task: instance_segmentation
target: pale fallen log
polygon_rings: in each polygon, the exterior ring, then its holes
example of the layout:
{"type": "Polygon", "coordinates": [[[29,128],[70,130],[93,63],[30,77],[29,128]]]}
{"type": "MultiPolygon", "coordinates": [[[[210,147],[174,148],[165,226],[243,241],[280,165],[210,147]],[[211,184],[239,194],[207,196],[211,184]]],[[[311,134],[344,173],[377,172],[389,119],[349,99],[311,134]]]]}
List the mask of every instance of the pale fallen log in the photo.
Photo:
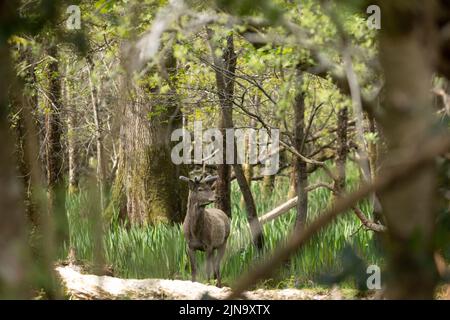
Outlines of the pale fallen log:
{"type": "MultiPolygon", "coordinates": [[[[269,222],[286,213],[297,205],[298,199],[297,195],[284,203],[265,214],[259,218],[260,223],[263,224],[269,222]]],[[[352,209],[365,227],[373,231],[378,232],[384,232],[388,229],[386,227],[378,223],[373,222],[366,218],[363,212],[355,205],[352,209]]],[[[334,191],[332,186],[326,183],[318,183],[305,188],[308,192],[316,189],[322,187],[334,191]]]]}
{"type": "Polygon", "coordinates": [[[265,214],[259,218],[260,223],[263,224],[275,219],[288,211],[292,208],[296,206],[298,197],[294,197],[277,207],[265,214]]]}
{"type": "MultiPolygon", "coordinates": [[[[297,205],[298,198],[299,197],[295,196],[279,206],[273,209],[259,218],[260,223],[263,224],[271,221],[284,214],[297,205]]],[[[333,189],[332,185],[322,182],[321,182],[308,186],[305,190],[308,192],[312,191],[318,188],[325,188],[330,190],[333,191],[333,189]]]]}
{"type": "MultiPolygon", "coordinates": [[[[66,293],[70,299],[87,299],[91,300],[104,299],[134,299],[157,300],[195,300],[209,297],[209,299],[223,299],[231,292],[230,288],[221,288],[196,282],[181,280],[151,279],[123,279],[107,276],[101,276],[82,274],[77,266],[71,265],[55,268],[61,280],[66,293]]],[[[254,291],[244,293],[245,298],[252,300],[313,300],[334,299],[333,295],[326,293],[319,294],[313,290],[286,289],[278,290],[267,290],[259,289],[254,291]]]]}

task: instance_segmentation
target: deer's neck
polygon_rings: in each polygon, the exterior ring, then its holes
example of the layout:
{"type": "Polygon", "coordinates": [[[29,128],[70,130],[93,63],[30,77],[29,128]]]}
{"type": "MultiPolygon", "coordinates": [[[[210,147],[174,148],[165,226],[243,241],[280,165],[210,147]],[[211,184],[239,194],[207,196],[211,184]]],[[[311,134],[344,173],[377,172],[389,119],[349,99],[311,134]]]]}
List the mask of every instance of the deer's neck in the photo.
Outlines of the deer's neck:
{"type": "Polygon", "coordinates": [[[194,235],[198,234],[199,230],[202,230],[204,215],[205,206],[200,206],[198,201],[191,195],[193,194],[189,194],[188,203],[187,214],[185,220],[185,224],[187,224],[186,228],[187,227],[190,234],[194,235]]]}

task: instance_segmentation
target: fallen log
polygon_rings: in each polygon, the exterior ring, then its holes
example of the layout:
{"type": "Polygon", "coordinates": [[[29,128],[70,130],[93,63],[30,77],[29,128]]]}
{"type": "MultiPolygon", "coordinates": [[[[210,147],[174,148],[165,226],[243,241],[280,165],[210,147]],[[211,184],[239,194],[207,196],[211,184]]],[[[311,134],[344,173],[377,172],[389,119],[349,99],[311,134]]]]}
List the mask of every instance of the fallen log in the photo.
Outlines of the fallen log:
{"type": "MultiPolygon", "coordinates": [[[[263,224],[273,220],[280,216],[284,214],[297,205],[298,198],[297,196],[290,199],[284,203],[265,214],[259,218],[260,223],[263,224]]],[[[387,228],[383,225],[370,221],[358,207],[354,205],[353,210],[364,226],[370,230],[377,232],[385,232],[387,228]]],[[[334,191],[331,185],[324,183],[318,183],[305,188],[308,192],[318,188],[323,187],[334,191]]]]}
{"type": "MultiPolygon", "coordinates": [[[[298,200],[297,196],[295,196],[279,206],[273,209],[259,218],[260,223],[263,224],[273,220],[287,212],[296,206],[298,200]]],[[[316,189],[321,187],[329,189],[332,189],[332,186],[326,183],[319,183],[308,186],[306,189],[307,192],[312,191],[316,189]]]]}
{"type": "Polygon", "coordinates": [[[285,213],[296,206],[298,197],[294,197],[277,207],[265,214],[259,218],[260,223],[263,224],[275,219],[281,215],[285,213]]]}

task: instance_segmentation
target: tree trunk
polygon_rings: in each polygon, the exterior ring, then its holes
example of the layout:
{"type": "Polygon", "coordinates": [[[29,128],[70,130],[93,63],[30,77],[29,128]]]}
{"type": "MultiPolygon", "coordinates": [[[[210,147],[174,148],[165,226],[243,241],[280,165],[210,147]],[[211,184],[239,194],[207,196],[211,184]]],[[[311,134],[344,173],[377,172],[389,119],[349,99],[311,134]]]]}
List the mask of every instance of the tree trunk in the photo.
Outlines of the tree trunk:
{"type": "MultiPolygon", "coordinates": [[[[66,76],[64,82],[64,96],[66,108],[66,112],[67,136],[68,158],[69,175],[68,180],[68,189],[69,193],[77,193],[79,187],[80,165],[79,167],[80,156],[79,143],[77,138],[76,129],[79,121],[77,111],[75,106],[72,102],[71,89],[70,82],[68,78],[68,74],[67,71],[66,76]]],[[[68,69],[66,66],[66,70],[68,69]]]]}
{"type": "MultiPolygon", "coordinates": [[[[382,172],[386,174],[396,170],[395,160],[405,154],[405,150],[415,150],[419,154],[422,147],[433,132],[432,111],[429,98],[431,79],[433,72],[433,58],[436,52],[436,34],[433,14],[436,1],[409,0],[397,2],[385,1],[381,3],[384,21],[380,36],[380,57],[385,76],[386,100],[384,106],[386,115],[381,124],[388,146],[387,154],[383,162],[382,172]]],[[[434,163],[430,163],[413,174],[405,181],[399,182],[394,190],[380,195],[388,228],[388,262],[390,274],[387,290],[387,297],[393,299],[432,299],[437,281],[436,271],[433,261],[433,239],[435,220],[434,196],[436,192],[436,172],[434,163]]]]}
{"type": "Polygon", "coordinates": [[[29,49],[19,56],[29,65],[23,78],[18,79],[18,84],[12,87],[10,91],[11,99],[11,105],[19,115],[18,120],[16,145],[19,164],[19,169],[23,175],[26,189],[24,195],[27,212],[31,225],[29,242],[31,257],[33,264],[34,272],[41,276],[32,278],[32,283],[33,287],[42,289],[45,294],[46,298],[52,299],[60,297],[60,292],[53,273],[54,256],[54,242],[53,217],[48,214],[48,208],[47,199],[45,191],[45,181],[41,166],[38,160],[40,146],[38,140],[38,136],[33,117],[34,112],[38,105],[37,93],[32,94],[33,85],[36,81],[34,69],[32,52],[29,49]]]}
{"type": "MultiPolygon", "coordinates": [[[[27,235],[23,197],[22,186],[17,177],[17,173],[14,158],[14,142],[10,130],[8,118],[8,111],[9,105],[8,92],[13,81],[14,77],[14,72],[10,68],[13,64],[10,58],[10,49],[7,43],[7,37],[0,38],[0,70],[0,91],[0,135],[2,138],[2,148],[0,148],[0,254],[0,298],[28,298],[27,293],[29,282],[27,266],[29,261],[27,242],[27,235]]],[[[15,8],[0,2],[0,11],[15,8]]]]}
{"type": "MultiPolygon", "coordinates": [[[[251,189],[253,174],[253,164],[250,163],[250,161],[249,157],[246,157],[246,162],[242,165],[243,169],[243,173],[247,181],[250,191],[251,189]]],[[[251,142],[249,134],[245,134],[245,146],[247,155],[249,155],[249,153],[251,149],[251,145],[252,141],[251,142]]],[[[252,118],[250,121],[250,128],[255,128],[255,120],[252,118]]],[[[240,202],[241,207],[245,206],[245,200],[242,194],[240,202]]]]}
{"type": "Polygon", "coordinates": [[[161,73],[164,83],[171,87],[169,94],[159,94],[160,87],[145,88],[141,86],[137,89],[136,98],[132,105],[125,108],[121,129],[121,149],[119,157],[119,163],[114,186],[112,204],[117,204],[116,210],[122,211],[123,200],[126,199],[126,209],[128,220],[133,224],[139,224],[163,222],[182,222],[186,212],[187,196],[187,187],[179,182],[179,176],[188,174],[184,165],[175,165],[171,158],[171,150],[174,145],[170,140],[171,132],[176,129],[182,127],[182,115],[178,103],[174,87],[171,82],[176,74],[176,61],[171,51],[165,53],[161,73]],[[153,99],[147,98],[150,93],[153,99]],[[125,195],[123,199],[122,189],[125,195]]]}
{"type": "Polygon", "coordinates": [[[346,73],[348,80],[351,94],[352,102],[353,112],[356,118],[355,124],[356,132],[356,137],[357,151],[358,160],[363,178],[363,180],[367,182],[371,181],[371,177],[368,153],[365,139],[364,134],[364,116],[362,106],[360,89],[356,74],[355,74],[351,58],[350,50],[347,47],[343,55],[343,59],[346,73]]]}
{"type": "MultiPolygon", "coordinates": [[[[295,228],[299,230],[303,229],[307,221],[308,199],[308,195],[306,189],[308,184],[307,173],[307,163],[301,159],[297,158],[295,162],[295,167],[297,182],[297,195],[298,199],[297,208],[297,216],[295,224],[295,228]]],[[[305,143],[306,139],[305,134],[305,108],[304,93],[302,89],[302,76],[301,71],[298,71],[298,77],[300,81],[298,82],[297,87],[298,92],[295,98],[294,110],[295,118],[294,116],[295,122],[294,126],[295,134],[295,149],[302,155],[305,147],[305,143]]]]}
{"type": "Polygon", "coordinates": [[[46,137],[45,154],[49,207],[50,215],[54,217],[55,227],[55,233],[57,244],[61,248],[64,242],[68,243],[69,235],[68,222],[65,207],[65,192],[62,142],[61,143],[62,132],[61,111],[62,107],[61,98],[61,77],[59,71],[58,53],[56,44],[51,44],[48,50],[48,55],[53,58],[49,63],[47,74],[49,78],[49,95],[47,101],[48,106],[45,118],[45,133],[46,137]]]}
{"type": "MultiPolygon", "coordinates": [[[[220,128],[224,134],[227,128],[234,128],[232,116],[232,105],[234,90],[234,75],[237,61],[237,57],[234,48],[233,35],[227,36],[227,45],[224,51],[224,64],[215,54],[215,46],[212,41],[212,30],[207,29],[215,68],[216,80],[221,110],[221,115],[220,128]]],[[[236,140],[233,139],[233,150],[235,150],[233,167],[239,186],[244,198],[247,216],[254,244],[258,249],[262,249],[264,245],[264,240],[262,231],[262,227],[258,219],[256,208],[252,194],[244,174],[241,164],[237,164],[236,149],[236,140]]],[[[225,164],[218,166],[219,176],[219,182],[216,186],[216,192],[220,201],[218,204],[219,208],[223,210],[231,217],[230,188],[229,165],[225,164]],[[221,176],[227,171],[226,175],[221,176]],[[225,166],[229,168],[224,170],[225,166]],[[228,212],[223,209],[228,209],[228,212]]],[[[223,147],[224,154],[223,159],[226,160],[227,139],[223,139],[224,142],[223,147]]]]}
{"type": "MultiPolygon", "coordinates": [[[[369,148],[369,156],[371,172],[371,176],[372,180],[376,178],[379,164],[378,165],[379,155],[379,148],[380,148],[379,144],[374,141],[370,141],[368,146],[369,148]]],[[[378,197],[376,193],[374,195],[374,200],[373,215],[374,221],[380,223],[385,224],[381,205],[378,197]]],[[[373,116],[369,115],[369,119],[370,131],[371,133],[376,134],[377,132],[377,128],[375,120],[373,116]]],[[[380,137],[377,138],[380,139],[380,137]]]]}
{"type": "Polygon", "coordinates": [[[339,110],[338,116],[337,131],[337,142],[338,146],[337,155],[336,165],[337,171],[337,179],[335,182],[335,186],[336,191],[340,194],[345,191],[346,169],[346,164],[348,149],[347,134],[348,136],[348,111],[347,107],[344,107],[339,110]]]}
{"type": "MultiPolygon", "coordinates": [[[[356,74],[353,67],[352,59],[350,49],[348,47],[344,49],[343,58],[344,67],[348,81],[352,103],[353,111],[356,118],[355,124],[356,132],[357,156],[362,175],[362,180],[368,183],[372,182],[372,176],[368,152],[366,143],[364,125],[364,115],[362,105],[361,91],[356,74]]],[[[381,214],[382,208],[379,200],[376,194],[371,194],[370,200],[374,211],[379,215],[381,214]]]]}
{"type": "Polygon", "coordinates": [[[263,178],[263,196],[266,198],[270,197],[274,189],[275,185],[275,175],[265,175],[263,178]]]}
{"type": "Polygon", "coordinates": [[[290,167],[289,182],[288,199],[290,199],[296,196],[297,194],[297,173],[296,169],[297,165],[296,163],[297,161],[297,157],[293,155],[291,157],[290,167]]]}
{"type": "Polygon", "coordinates": [[[92,80],[92,74],[94,70],[94,64],[92,60],[92,57],[88,56],[87,58],[88,66],[88,78],[90,89],[91,100],[95,127],[96,146],[97,160],[97,182],[99,190],[100,202],[101,211],[103,212],[105,208],[105,199],[106,195],[105,184],[106,176],[105,169],[105,165],[103,137],[103,130],[99,114],[100,110],[100,103],[99,94],[96,86],[92,80]]]}
{"type": "MultiPolygon", "coordinates": [[[[227,126],[227,124],[232,124],[232,102],[234,91],[234,74],[237,58],[234,49],[233,37],[229,36],[227,39],[227,45],[224,49],[223,58],[223,63],[215,54],[215,46],[212,42],[213,31],[208,28],[207,31],[215,67],[219,69],[216,72],[216,80],[221,110],[219,125],[223,138],[226,136],[226,128],[232,128],[227,126]],[[223,76],[224,72],[228,75],[223,76]]],[[[223,139],[223,148],[222,148],[224,163],[218,165],[218,175],[219,177],[216,184],[217,207],[226,213],[231,219],[231,190],[230,188],[231,182],[230,178],[231,174],[230,166],[226,162],[227,157],[226,152],[226,139],[223,139]]]]}
{"type": "Polygon", "coordinates": [[[244,173],[240,164],[234,164],[233,167],[238,183],[244,199],[247,215],[248,220],[253,241],[255,247],[261,250],[264,246],[264,240],[262,228],[261,224],[259,221],[256,208],[252,194],[246,179],[244,173]]]}
{"type": "Polygon", "coordinates": [[[243,167],[244,175],[246,179],[248,184],[249,184],[249,187],[251,187],[251,184],[253,176],[253,167],[252,165],[247,163],[248,164],[244,164],[243,167]]]}
{"type": "MultiPolygon", "coordinates": [[[[32,108],[37,108],[38,104],[37,95],[32,88],[32,82],[36,83],[34,67],[29,67],[23,78],[20,76],[20,80],[24,86],[24,90],[28,93],[27,97],[20,95],[23,93],[21,92],[10,94],[14,100],[11,104],[13,112],[17,114],[17,123],[14,123],[16,142],[16,153],[15,158],[18,162],[18,170],[23,180],[26,214],[32,227],[37,227],[39,224],[38,214],[36,206],[33,199],[32,190],[31,168],[28,160],[27,145],[27,141],[30,137],[30,133],[27,129],[26,120],[26,109],[23,102],[27,99],[26,103],[33,104],[32,108]]],[[[32,59],[31,52],[29,50],[20,53],[20,59],[26,63],[32,65],[32,59]]]]}
{"type": "MultiPolygon", "coordinates": [[[[374,141],[370,141],[368,144],[369,161],[371,170],[371,176],[372,180],[375,179],[378,165],[377,166],[378,160],[378,156],[377,143],[374,141]]],[[[373,117],[369,115],[369,129],[371,134],[375,135],[377,132],[376,125],[374,117],[373,117]]]]}

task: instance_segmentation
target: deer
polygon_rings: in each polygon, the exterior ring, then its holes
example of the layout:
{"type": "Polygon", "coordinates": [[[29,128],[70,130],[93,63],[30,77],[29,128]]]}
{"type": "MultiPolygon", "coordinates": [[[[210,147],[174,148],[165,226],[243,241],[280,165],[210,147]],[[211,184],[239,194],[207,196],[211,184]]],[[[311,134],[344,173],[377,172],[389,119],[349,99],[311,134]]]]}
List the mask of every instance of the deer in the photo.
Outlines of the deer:
{"type": "Polygon", "coordinates": [[[196,282],[196,262],[195,251],[202,251],[206,253],[206,273],[209,282],[211,275],[211,271],[214,270],[214,276],[217,280],[217,286],[221,288],[220,264],[225,252],[227,242],[230,232],[230,220],[223,210],[212,208],[206,208],[207,205],[216,201],[215,193],[212,188],[212,183],[219,177],[215,176],[208,176],[204,178],[195,177],[193,180],[183,176],[179,176],[180,180],[188,183],[189,188],[189,192],[186,217],[183,224],[183,230],[187,245],[187,250],[191,267],[192,282],[196,282]]]}

